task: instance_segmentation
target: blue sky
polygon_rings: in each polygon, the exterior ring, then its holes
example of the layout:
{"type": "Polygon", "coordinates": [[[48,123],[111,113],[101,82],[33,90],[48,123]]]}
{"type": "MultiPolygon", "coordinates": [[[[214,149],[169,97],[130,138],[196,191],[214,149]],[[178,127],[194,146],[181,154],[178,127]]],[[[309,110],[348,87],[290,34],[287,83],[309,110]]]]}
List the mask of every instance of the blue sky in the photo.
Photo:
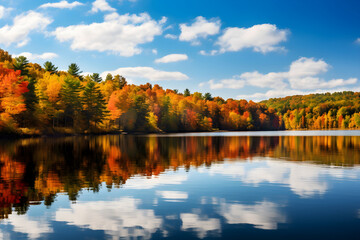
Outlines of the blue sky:
{"type": "Polygon", "coordinates": [[[15,55],[23,54],[34,62],[42,63],[48,59],[65,71],[70,63],[76,62],[84,73],[98,72],[104,76],[108,73],[124,75],[131,83],[139,84],[147,82],[182,91],[188,87],[191,91],[210,92],[214,96],[229,98],[258,100],[289,95],[350,90],[359,91],[360,65],[360,1],[312,1],[254,0],[250,1],[184,0],[180,1],[150,0],[33,0],[0,0],[0,47],[15,55]]]}

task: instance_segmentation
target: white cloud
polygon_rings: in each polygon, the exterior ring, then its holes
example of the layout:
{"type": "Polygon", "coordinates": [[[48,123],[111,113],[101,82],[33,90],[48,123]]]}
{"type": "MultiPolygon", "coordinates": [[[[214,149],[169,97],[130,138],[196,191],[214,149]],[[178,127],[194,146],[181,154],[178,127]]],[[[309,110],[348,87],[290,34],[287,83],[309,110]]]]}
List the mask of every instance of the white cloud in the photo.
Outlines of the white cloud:
{"type": "Polygon", "coordinates": [[[74,25],[66,27],[58,27],[53,33],[59,41],[63,42],[70,41],[72,50],[83,50],[104,52],[105,51],[116,53],[122,56],[132,56],[142,52],[138,45],[150,42],[152,42],[155,36],[162,34],[162,27],[167,18],[163,18],[158,22],[154,20],[146,13],[129,15],[130,14],[120,15],[116,13],[112,13],[105,16],[104,22],[98,23],[74,25]]]}
{"type": "Polygon", "coordinates": [[[210,19],[209,21],[204,18],[205,17],[200,16],[199,15],[191,25],[183,24],[178,25],[180,26],[181,33],[179,37],[180,42],[181,41],[185,41],[192,42],[192,44],[196,45],[200,44],[199,39],[200,38],[205,38],[211,35],[214,35],[219,33],[221,24],[220,20],[216,19],[210,19]]]}
{"type": "Polygon", "coordinates": [[[161,58],[155,60],[156,63],[167,63],[183,61],[188,60],[188,56],[185,54],[171,54],[167,55],[161,58]]]}
{"type": "Polygon", "coordinates": [[[125,238],[128,239],[150,239],[153,233],[155,233],[161,226],[163,222],[163,219],[155,215],[154,209],[140,209],[141,200],[129,197],[125,197],[114,201],[81,202],[71,205],[70,209],[66,208],[62,208],[56,211],[55,216],[55,221],[67,222],[68,225],[71,225],[94,230],[103,230],[106,234],[111,235],[115,239],[125,238]]]}
{"type": "Polygon", "coordinates": [[[358,38],[355,42],[358,44],[360,44],[360,38],[358,38]]]}
{"type": "Polygon", "coordinates": [[[178,38],[176,35],[172,34],[166,34],[164,37],[168,39],[173,39],[174,40],[178,38]]]}
{"type": "Polygon", "coordinates": [[[217,50],[212,50],[208,52],[204,50],[202,50],[198,52],[200,53],[200,54],[204,56],[213,56],[219,53],[219,51],[217,50]]]}
{"type": "Polygon", "coordinates": [[[218,40],[216,44],[220,46],[220,52],[222,53],[232,51],[239,51],[245,48],[252,48],[254,51],[264,53],[284,49],[278,46],[279,43],[286,41],[288,33],[288,30],[283,30],[277,29],[276,25],[270,24],[261,24],[259,25],[255,25],[249,28],[239,28],[235,27],[231,28],[227,28],[224,33],[218,40]]]}
{"type": "Polygon", "coordinates": [[[270,90],[264,93],[258,93],[239,95],[236,97],[239,99],[246,99],[255,101],[259,101],[271,98],[276,98],[289,96],[294,95],[304,95],[313,94],[320,93],[318,94],[325,93],[330,93],[348,91],[350,90],[355,92],[359,92],[360,88],[358,87],[356,88],[350,88],[352,89],[345,88],[325,89],[318,89],[307,91],[298,90],[283,88],[285,89],[278,89],[270,90]]]}
{"type": "Polygon", "coordinates": [[[92,3],[92,7],[91,12],[94,13],[101,11],[103,12],[106,11],[116,11],[116,9],[111,7],[107,2],[106,0],[96,0],[92,3]]]}
{"type": "Polygon", "coordinates": [[[316,60],[312,58],[308,58],[302,57],[291,64],[289,72],[287,73],[290,84],[292,88],[301,89],[305,89],[328,88],[332,88],[352,84],[356,83],[357,79],[355,78],[351,78],[347,80],[341,79],[334,79],[327,82],[315,76],[319,75],[319,74],[327,72],[329,68],[328,64],[322,60],[316,60]]]}
{"type": "Polygon", "coordinates": [[[21,56],[25,56],[27,59],[32,60],[49,60],[57,57],[59,56],[55,53],[50,52],[46,52],[42,54],[35,54],[28,52],[24,52],[13,56],[16,57],[21,56]]]}
{"type": "Polygon", "coordinates": [[[5,7],[1,6],[0,7],[0,19],[4,16],[5,12],[5,7]]]}
{"type": "Polygon", "coordinates": [[[53,21],[51,19],[40,13],[32,11],[30,11],[17,16],[13,19],[13,26],[6,25],[0,28],[0,44],[7,46],[9,46],[14,43],[17,43],[17,46],[20,47],[25,45],[29,42],[30,38],[28,36],[31,32],[35,31],[39,32],[44,31],[47,26],[53,21]]]}
{"type": "Polygon", "coordinates": [[[227,203],[223,200],[220,204],[220,213],[226,220],[228,224],[249,224],[254,225],[255,228],[270,230],[276,230],[278,223],[286,223],[286,216],[279,211],[279,207],[277,204],[267,201],[263,201],[252,205],[232,203],[227,203]]]}
{"type": "Polygon", "coordinates": [[[219,235],[221,231],[221,229],[220,220],[215,218],[199,217],[201,216],[195,213],[182,213],[181,212],[180,217],[182,221],[182,225],[181,230],[187,230],[194,229],[197,233],[198,238],[203,238],[207,236],[209,232],[213,231],[219,235]]]}
{"type": "Polygon", "coordinates": [[[203,82],[199,84],[199,87],[209,87],[209,88],[214,90],[215,89],[229,88],[234,89],[239,89],[244,87],[246,83],[246,81],[239,79],[231,78],[233,79],[223,79],[218,82],[213,81],[215,80],[210,80],[207,82],[203,82]]]}
{"type": "Polygon", "coordinates": [[[3,220],[3,224],[8,224],[13,226],[13,231],[22,233],[27,234],[28,238],[31,239],[35,239],[40,238],[42,234],[49,233],[53,232],[53,230],[48,222],[42,220],[38,220],[30,219],[29,216],[25,215],[18,215],[14,214],[10,216],[9,215],[9,219],[5,219],[3,220]]]}
{"type": "Polygon", "coordinates": [[[272,89],[265,93],[259,93],[248,95],[239,95],[238,98],[244,98],[253,97],[256,99],[263,99],[271,97],[278,97],[292,95],[311,93],[315,91],[318,92],[326,92],[338,90],[336,88],[357,83],[357,78],[341,79],[334,79],[327,81],[319,77],[319,75],[327,72],[330,67],[325,61],[302,57],[291,63],[288,72],[272,72],[265,74],[260,73],[257,71],[241,73],[241,75],[235,76],[231,79],[225,79],[217,81],[211,80],[207,82],[200,83],[200,87],[208,87],[212,89],[221,89],[225,88],[234,89],[238,89],[248,85],[263,88],[268,88],[272,89]]]}
{"type": "Polygon", "coordinates": [[[53,3],[47,3],[40,6],[39,8],[54,8],[67,9],[71,9],[75,7],[84,5],[84,4],[77,1],[70,3],[67,1],[64,0],[59,2],[53,3]]]}
{"type": "Polygon", "coordinates": [[[1,19],[7,15],[8,15],[8,13],[13,9],[11,8],[5,8],[5,7],[0,5],[0,19],[1,19]]]}
{"type": "Polygon", "coordinates": [[[186,192],[176,191],[156,191],[156,194],[160,196],[167,201],[171,201],[175,200],[176,201],[180,201],[188,199],[188,194],[186,192]]]}
{"type": "Polygon", "coordinates": [[[190,78],[186,75],[180,72],[169,72],[155,69],[151,67],[126,67],[124,68],[120,68],[114,71],[107,71],[102,73],[101,76],[103,77],[107,75],[109,73],[113,75],[117,75],[117,74],[121,75],[130,80],[144,79],[146,80],[153,81],[174,80],[186,80],[190,78]]]}
{"type": "Polygon", "coordinates": [[[152,53],[156,55],[158,54],[158,53],[157,49],[152,49],[152,53]]]}

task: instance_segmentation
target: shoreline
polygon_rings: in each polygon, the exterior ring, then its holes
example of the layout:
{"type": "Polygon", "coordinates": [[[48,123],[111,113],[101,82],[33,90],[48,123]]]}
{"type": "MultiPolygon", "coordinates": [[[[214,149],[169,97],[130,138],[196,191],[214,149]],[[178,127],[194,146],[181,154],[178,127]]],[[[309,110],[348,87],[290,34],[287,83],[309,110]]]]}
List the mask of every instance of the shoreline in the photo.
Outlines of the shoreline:
{"type": "MultiPolygon", "coordinates": [[[[256,134],[260,132],[267,133],[291,133],[314,132],[335,132],[360,131],[360,129],[338,129],[302,129],[278,130],[251,130],[253,131],[245,130],[225,130],[203,131],[179,132],[133,132],[117,131],[82,133],[65,133],[43,134],[28,134],[24,133],[14,134],[4,134],[0,133],[0,140],[7,140],[5,139],[14,140],[18,139],[41,138],[61,138],[66,137],[89,136],[94,136],[117,135],[122,135],[145,136],[154,135],[167,137],[165,136],[200,135],[204,135],[220,133],[227,133],[231,136],[231,133],[242,133],[238,135],[248,135],[261,136],[256,134]]],[[[285,136],[301,136],[294,134],[296,135],[279,134],[285,136]]],[[[273,134],[264,134],[264,136],[270,136],[273,134]]],[[[341,136],[339,135],[330,135],[333,136],[341,136]]],[[[311,136],[306,134],[303,136],[311,136]]],[[[353,136],[358,136],[357,134],[353,136]]]]}

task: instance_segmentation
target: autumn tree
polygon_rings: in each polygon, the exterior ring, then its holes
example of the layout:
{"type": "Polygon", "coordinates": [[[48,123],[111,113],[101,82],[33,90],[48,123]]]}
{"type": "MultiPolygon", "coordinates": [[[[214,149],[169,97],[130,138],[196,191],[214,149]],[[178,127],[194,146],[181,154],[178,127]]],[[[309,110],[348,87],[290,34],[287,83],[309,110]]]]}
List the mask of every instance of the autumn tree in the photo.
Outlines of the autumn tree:
{"type": "Polygon", "coordinates": [[[10,69],[4,68],[2,64],[0,64],[0,127],[5,125],[13,127],[17,126],[15,121],[14,123],[14,116],[26,110],[26,106],[24,102],[23,94],[28,91],[27,87],[28,83],[27,81],[22,81],[21,73],[18,69],[17,71],[10,69]]]}

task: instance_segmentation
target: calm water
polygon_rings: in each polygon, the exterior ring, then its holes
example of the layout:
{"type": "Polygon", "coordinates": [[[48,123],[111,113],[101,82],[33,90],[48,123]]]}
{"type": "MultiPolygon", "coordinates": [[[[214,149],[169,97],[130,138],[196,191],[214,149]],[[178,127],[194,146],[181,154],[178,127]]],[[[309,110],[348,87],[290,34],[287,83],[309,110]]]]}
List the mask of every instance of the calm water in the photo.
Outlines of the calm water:
{"type": "Polygon", "coordinates": [[[215,133],[209,134],[178,134],[162,136],[119,136],[75,137],[52,139],[29,139],[0,142],[0,239],[157,239],[166,237],[172,239],[203,239],[207,238],[254,239],[360,239],[360,135],[359,131],[313,132],[300,132],[215,133]]]}

